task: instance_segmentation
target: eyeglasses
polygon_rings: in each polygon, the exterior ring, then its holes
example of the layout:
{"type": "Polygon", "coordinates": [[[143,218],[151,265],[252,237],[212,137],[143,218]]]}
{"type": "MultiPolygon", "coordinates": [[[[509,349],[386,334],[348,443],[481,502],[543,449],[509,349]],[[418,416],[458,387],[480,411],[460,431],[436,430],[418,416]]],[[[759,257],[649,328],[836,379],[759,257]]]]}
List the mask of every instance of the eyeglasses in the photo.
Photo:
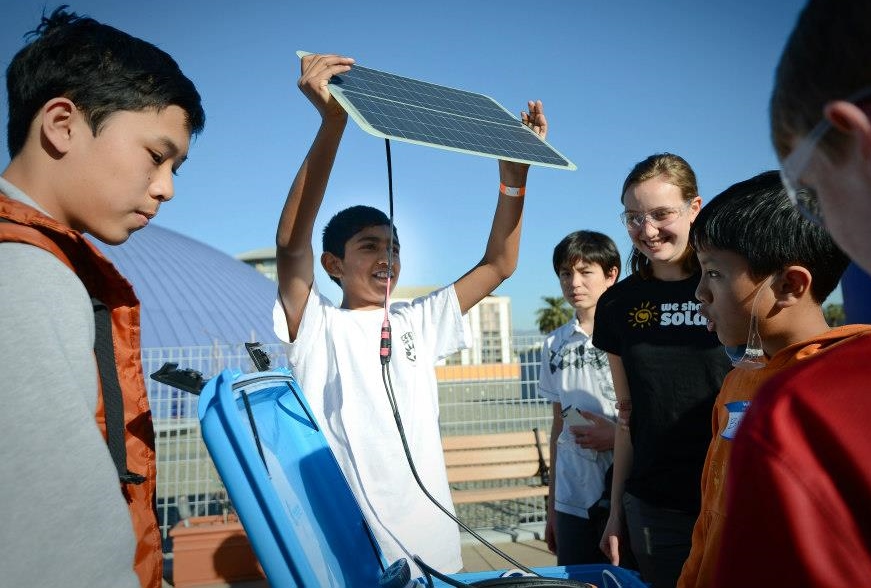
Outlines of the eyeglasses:
{"type": "Polygon", "coordinates": [[[815,190],[801,182],[801,176],[810,161],[812,155],[822,137],[832,128],[828,119],[823,118],[805,138],[798,145],[781,164],[780,175],[782,183],[793,206],[806,218],[812,222],[821,226],[824,225],[818,197],[815,190]]]}
{"type": "MultiPolygon", "coordinates": [[[[788,157],[781,162],[780,176],[785,189],[791,202],[805,218],[818,225],[825,226],[818,197],[815,190],[801,182],[801,176],[807,167],[818,144],[823,137],[832,127],[830,121],[824,117],[798,144],[788,157]]],[[[846,99],[846,101],[856,104],[871,98],[871,87],[866,87],[846,99]]]]}
{"type": "Polygon", "coordinates": [[[619,215],[621,222],[630,230],[637,230],[643,227],[645,222],[649,222],[653,227],[658,229],[669,225],[676,221],[692,204],[692,200],[688,200],[681,207],[659,207],[646,212],[641,212],[625,211],[619,215]]]}

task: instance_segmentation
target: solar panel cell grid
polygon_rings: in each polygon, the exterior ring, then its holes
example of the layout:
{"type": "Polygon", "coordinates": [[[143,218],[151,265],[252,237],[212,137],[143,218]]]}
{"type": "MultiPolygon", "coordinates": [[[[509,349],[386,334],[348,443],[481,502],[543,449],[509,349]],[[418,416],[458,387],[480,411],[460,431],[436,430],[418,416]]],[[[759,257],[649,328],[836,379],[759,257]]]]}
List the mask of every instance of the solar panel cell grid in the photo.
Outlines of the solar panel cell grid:
{"type": "Polygon", "coordinates": [[[362,129],[376,136],[491,157],[572,170],[577,167],[524,125],[499,103],[484,95],[425,82],[355,65],[350,71],[333,77],[329,86],[330,91],[362,129]]]}
{"type": "Polygon", "coordinates": [[[374,70],[360,66],[354,66],[353,71],[335,77],[332,83],[344,92],[356,92],[364,96],[375,96],[409,105],[432,109],[461,116],[472,116],[479,119],[510,124],[517,122],[512,116],[494,101],[483,95],[461,90],[454,89],[374,70]]]}

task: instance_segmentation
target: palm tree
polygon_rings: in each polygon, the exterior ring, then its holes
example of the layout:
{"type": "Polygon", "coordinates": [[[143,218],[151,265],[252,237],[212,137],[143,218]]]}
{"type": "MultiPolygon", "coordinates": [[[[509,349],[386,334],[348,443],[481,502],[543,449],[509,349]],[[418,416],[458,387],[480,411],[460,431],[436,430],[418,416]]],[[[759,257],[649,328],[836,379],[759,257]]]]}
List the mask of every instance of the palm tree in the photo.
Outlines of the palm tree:
{"type": "Polygon", "coordinates": [[[824,315],[829,326],[832,327],[840,326],[845,324],[846,320],[845,312],[842,304],[830,303],[824,309],[824,315]]]}
{"type": "Polygon", "coordinates": [[[567,322],[572,318],[572,309],[562,296],[556,297],[543,296],[542,299],[546,305],[536,311],[537,323],[540,333],[546,334],[567,322]]]}

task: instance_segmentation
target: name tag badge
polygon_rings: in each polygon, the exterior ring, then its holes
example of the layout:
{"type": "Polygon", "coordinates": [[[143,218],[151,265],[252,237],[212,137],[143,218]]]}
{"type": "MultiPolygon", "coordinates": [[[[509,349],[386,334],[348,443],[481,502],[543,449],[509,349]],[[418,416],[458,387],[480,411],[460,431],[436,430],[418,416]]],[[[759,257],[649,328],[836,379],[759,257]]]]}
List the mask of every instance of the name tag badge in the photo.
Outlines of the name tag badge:
{"type": "Polygon", "coordinates": [[[728,414],[728,420],[721,434],[724,439],[731,440],[734,438],[748,408],[752,402],[749,401],[736,401],[725,404],[728,414]]]}

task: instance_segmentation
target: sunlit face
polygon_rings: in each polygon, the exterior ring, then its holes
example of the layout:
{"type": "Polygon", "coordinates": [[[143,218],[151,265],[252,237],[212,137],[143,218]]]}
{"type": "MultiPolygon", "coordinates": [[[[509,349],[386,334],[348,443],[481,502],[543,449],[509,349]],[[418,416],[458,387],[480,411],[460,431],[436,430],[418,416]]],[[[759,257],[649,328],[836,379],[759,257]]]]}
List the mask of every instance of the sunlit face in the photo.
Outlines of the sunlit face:
{"type": "MultiPolygon", "coordinates": [[[[367,227],[355,234],[345,245],[344,259],[335,259],[335,268],[327,271],[341,281],[343,293],[342,308],[359,310],[383,307],[388,285],[388,250],[390,243],[390,228],[384,225],[367,227]]],[[[398,240],[394,239],[393,247],[392,271],[390,275],[390,283],[391,291],[395,286],[400,273],[400,248],[398,240]]]]}
{"type": "MultiPolygon", "coordinates": [[[[697,252],[702,271],[701,278],[696,290],[696,297],[702,304],[699,312],[708,319],[707,327],[709,331],[716,331],[719,340],[726,346],[739,346],[747,343],[752,309],[755,296],[762,286],[768,284],[765,279],[756,280],[750,276],[748,265],[745,258],[734,252],[716,249],[697,252]]],[[[765,311],[764,291],[756,307],[760,331],[763,331],[765,311]]]]}
{"type": "Polygon", "coordinates": [[[871,239],[868,235],[867,219],[871,218],[871,168],[866,157],[862,154],[858,145],[851,144],[843,161],[835,163],[817,148],[812,155],[807,166],[800,175],[803,184],[815,190],[826,228],[840,248],[866,271],[871,272],[871,239]]]}
{"type": "Polygon", "coordinates": [[[613,268],[606,274],[601,265],[597,263],[589,263],[579,258],[574,264],[565,264],[561,267],[558,275],[560,285],[564,298],[575,310],[579,316],[586,310],[594,309],[600,297],[608,287],[614,284],[618,272],[617,268],[613,268]]]}
{"type": "Polygon", "coordinates": [[[687,207],[680,188],[666,181],[661,177],[655,177],[630,186],[625,192],[623,200],[625,211],[632,213],[643,213],[665,208],[680,208],[681,212],[672,223],[657,227],[654,222],[645,221],[641,226],[628,229],[629,235],[635,247],[652,262],[655,273],[657,266],[664,267],[679,263],[687,248],[690,224],[698,214],[702,200],[696,196],[687,207]]]}
{"type": "Polygon", "coordinates": [[[121,244],[135,231],[144,227],[157,213],[160,205],[174,196],[173,176],[187,156],[190,139],[186,113],[182,108],[173,105],[162,110],[120,111],[108,116],[95,137],[78,109],[74,111],[72,148],[64,155],[65,163],[71,172],[52,214],[73,228],[88,233],[109,244],[121,244]]]}

